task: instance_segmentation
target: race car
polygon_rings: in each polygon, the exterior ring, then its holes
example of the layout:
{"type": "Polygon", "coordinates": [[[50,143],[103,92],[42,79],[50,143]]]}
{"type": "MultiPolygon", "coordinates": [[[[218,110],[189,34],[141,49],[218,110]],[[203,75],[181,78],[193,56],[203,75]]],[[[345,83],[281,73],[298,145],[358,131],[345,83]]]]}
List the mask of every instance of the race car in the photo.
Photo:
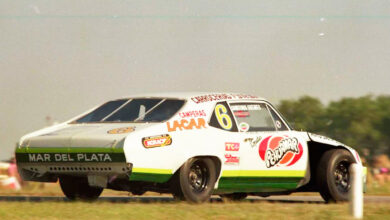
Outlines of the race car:
{"type": "Polygon", "coordinates": [[[71,200],[96,200],[105,188],[130,192],[135,195],[141,195],[148,191],[163,193],[171,193],[175,199],[198,203],[206,201],[215,193],[225,199],[240,200],[250,195],[263,196],[289,194],[293,192],[319,192],[325,201],[348,201],[348,192],[351,186],[349,166],[353,163],[362,165],[357,151],[341,143],[326,137],[302,131],[295,131],[275,108],[266,99],[251,95],[231,93],[167,93],[134,96],[112,100],[94,108],[66,122],[42,129],[24,136],[20,140],[16,149],[17,164],[21,176],[25,181],[54,182],[58,180],[65,196],[71,200]]]}

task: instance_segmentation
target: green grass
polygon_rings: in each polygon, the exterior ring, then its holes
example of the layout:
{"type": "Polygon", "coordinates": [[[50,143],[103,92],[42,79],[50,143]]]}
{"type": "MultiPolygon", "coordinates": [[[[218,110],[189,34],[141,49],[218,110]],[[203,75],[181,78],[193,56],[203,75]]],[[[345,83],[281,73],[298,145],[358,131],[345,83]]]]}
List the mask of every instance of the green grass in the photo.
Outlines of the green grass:
{"type": "MultiPolygon", "coordinates": [[[[280,219],[284,220],[295,219],[352,219],[348,212],[348,204],[332,204],[302,203],[276,203],[261,201],[252,202],[248,201],[233,203],[207,203],[199,205],[191,205],[184,202],[169,202],[161,203],[157,202],[143,203],[132,202],[126,203],[113,203],[101,201],[94,203],[72,202],[0,202],[0,219],[90,219],[191,219],[195,218],[200,219],[280,219]]],[[[62,192],[57,184],[49,184],[41,188],[42,184],[34,183],[18,192],[4,189],[0,190],[0,195],[20,195],[51,196],[63,196],[62,192]]],[[[364,206],[364,219],[390,219],[390,205],[385,203],[366,203],[364,206]]],[[[369,185],[367,195],[390,195],[390,185],[369,185]]],[[[128,192],[122,192],[109,190],[105,190],[103,196],[127,196],[128,192]]],[[[298,193],[297,195],[315,195],[312,193],[298,193]]],[[[148,195],[158,195],[155,193],[148,193],[148,195]]]]}
{"type": "Polygon", "coordinates": [[[367,195],[390,195],[390,183],[385,183],[387,184],[378,185],[380,184],[369,184],[367,187],[367,195]]]}
{"type": "MultiPolygon", "coordinates": [[[[100,202],[94,203],[72,202],[38,202],[34,203],[26,202],[0,202],[0,219],[11,219],[15,220],[20,219],[281,219],[285,220],[292,219],[352,219],[348,212],[348,204],[332,204],[328,205],[324,204],[290,203],[249,202],[227,203],[209,203],[198,205],[193,205],[182,202],[178,203],[152,203],[146,204],[132,203],[120,203],[100,202]]],[[[366,204],[364,210],[364,219],[390,219],[390,211],[389,204],[366,204]]]]}
{"type": "MultiPolygon", "coordinates": [[[[0,196],[19,196],[17,195],[24,196],[64,196],[64,195],[58,183],[44,183],[30,182],[24,187],[19,191],[8,189],[0,188],[0,196]]],[[[112,190],[106,189],[103,192],[102,196],[106,195],[111,196],[125,196],[129,195],[129,193],[124,191],[116,191],[112,190]]]]}
{"type": "MultiPolygon", "coordinates": [[[[33,182],[29,182],[29,184],[21,190],[17,191],[8,189],[0,189],[0,196],[10,195],[41,196],[64,196],[60,188],[58,183],[46,184],[39,183],[33,182]]],[[[371,183],[367,187],[367,191],[364,195],[385,195],[390,196],[390,183],[380,185],[371,183]]],[[[103,197],[104,195],[113,196],[125,196],[129,194],[128,192],[109,190],[105,189],[103,192],[103,197]]],[[[291,195],[320,195],[317,193],[294,193],[291,195]]],[[[148,192],[147,195],[159,195],[156,193],[148,192]]]]}

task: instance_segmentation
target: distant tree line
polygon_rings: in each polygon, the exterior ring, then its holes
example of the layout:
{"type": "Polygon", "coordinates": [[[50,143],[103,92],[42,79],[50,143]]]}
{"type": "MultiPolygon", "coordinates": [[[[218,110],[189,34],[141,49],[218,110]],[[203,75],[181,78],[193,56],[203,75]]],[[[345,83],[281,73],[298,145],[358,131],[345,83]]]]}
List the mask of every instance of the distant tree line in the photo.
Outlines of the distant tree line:
{"type": "Polygon", "coordinates": [[[278,108],[285,117],[293,126],[297,130],[303,130],[319,134],[325,135],[348,145],[358,150],[361,155],[365,157],[370,162],[373,157],[380,154],[386,154],[390,157],[390,96],[373,96],[370,95],[357,98],[343,98],[340,100],[331,102],[325,106],[319,99],[309,96],[303,96],[298,99],[292,100],[283,100],[279,103],[278,108]]]}

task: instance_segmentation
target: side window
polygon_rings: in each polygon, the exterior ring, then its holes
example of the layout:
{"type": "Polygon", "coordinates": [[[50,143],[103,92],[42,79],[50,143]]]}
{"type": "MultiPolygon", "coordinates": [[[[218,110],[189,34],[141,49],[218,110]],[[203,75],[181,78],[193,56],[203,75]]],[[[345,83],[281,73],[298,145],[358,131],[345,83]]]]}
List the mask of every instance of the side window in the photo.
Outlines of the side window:
{"type": "Polygon", "coordinates": [[[210,126],[214,127],[228,131],[232,131],[237,132],[238,130],[233,117],[232,113],[229,108],[226,102],[218,102],[215,107],[209,123],[210,126]]]}
{"type": "Polygon", "coordinates": [[[271,107],[267,105],[268,108],[274,120],[275,126],[278,131],[285,131],[289,129],[287,127],[281,119],[271,107]]]}
{"type": "Polygon", "coordinates": [[[272,118],[268,110],[266,105],[262,103],[235,103],[231,104],[231,108],[236,119],[238,124],[238,129],[241,131],[275,131],[276,129],[272,118]]]}

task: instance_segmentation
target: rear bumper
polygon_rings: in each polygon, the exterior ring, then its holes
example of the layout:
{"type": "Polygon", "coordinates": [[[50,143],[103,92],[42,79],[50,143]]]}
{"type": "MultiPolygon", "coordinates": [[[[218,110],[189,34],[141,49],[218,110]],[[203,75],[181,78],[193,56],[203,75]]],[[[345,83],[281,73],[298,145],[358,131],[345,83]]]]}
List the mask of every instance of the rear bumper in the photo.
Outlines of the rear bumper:
{"type": "Polygon", "coordinates": [[[80,176],[105,176],[109,178],[114,176],[117,177],[123,176],[128,178],[131,173],[132,165],[127,163],[122,149],[102,148],[29,148],[16,149],[16,159],[19,172],[23,180],[29,181],[50,182],[55,182],[59,176],[63,175],[80,176]]]}
{"type": "Polygon", "coordinates": [[[131,171],[131,164],[124,163],[42,163],[38,164],[30,163],[18,163],[18,169],[19,173],[23,180],[27,181],[50,182],[56,182],[58,177],[62,175],[79,176],[88,176],[92,175],[96,176],[119,177],[129,178],[131,171]]]}

